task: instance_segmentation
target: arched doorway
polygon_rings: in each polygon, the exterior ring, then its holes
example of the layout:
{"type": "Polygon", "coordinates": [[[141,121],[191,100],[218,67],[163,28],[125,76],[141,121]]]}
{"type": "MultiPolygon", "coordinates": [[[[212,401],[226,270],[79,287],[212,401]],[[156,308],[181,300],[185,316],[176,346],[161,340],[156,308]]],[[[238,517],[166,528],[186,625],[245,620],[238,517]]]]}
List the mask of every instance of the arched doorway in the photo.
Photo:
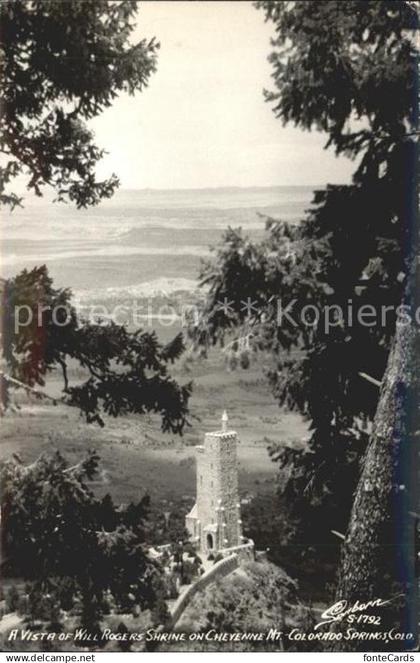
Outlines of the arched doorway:
{"type": "Polygon", "coordinates": [[[212,534],[208,533],[207,536],[207,540],[206,538],[207,544],[207,548],[208,550],[212,550],[214,546],[213,538],[212,534]]]}

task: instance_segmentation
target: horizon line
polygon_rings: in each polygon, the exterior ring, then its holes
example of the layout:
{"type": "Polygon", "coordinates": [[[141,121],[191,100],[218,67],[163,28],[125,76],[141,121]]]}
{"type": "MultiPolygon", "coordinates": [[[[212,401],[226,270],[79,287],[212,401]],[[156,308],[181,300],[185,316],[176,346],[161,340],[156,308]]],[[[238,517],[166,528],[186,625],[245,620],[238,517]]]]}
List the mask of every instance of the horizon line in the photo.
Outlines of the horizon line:
{"type": "Polygon", "coordinates": [[[345,186],[345,183],[332,183],[334,184],[327,183],[319,184],[290,184],[256,185],[247,185],[243,186],[239,185],[225,186],[211,186],[189,187],[129,187],[121,186],[115,191],[117,192],[122,190],[127,191],[196,191],[219,190],[235,190],[258,189],[289,188],[314,188],[332,186],[345,186]]]}

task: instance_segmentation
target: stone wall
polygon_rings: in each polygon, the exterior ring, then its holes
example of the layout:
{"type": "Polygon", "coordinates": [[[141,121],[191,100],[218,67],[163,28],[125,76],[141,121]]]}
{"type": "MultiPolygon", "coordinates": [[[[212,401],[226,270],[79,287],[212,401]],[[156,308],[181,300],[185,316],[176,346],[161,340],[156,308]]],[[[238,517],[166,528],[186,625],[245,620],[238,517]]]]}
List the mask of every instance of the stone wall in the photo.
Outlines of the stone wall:
{"type": "Polygon", "coordinates": [[[233,554],[237,555],[240,562],[254,560],[255,558],[255,549],[253,540],[249,539],[242,544],[237,546],[233,546],[229,548],[226,548],[219,550],[219,554],[223,555],[225,558],[233,554]]]}
{"type": "Polygon", "coordinates": [[[240,537],[242,533],[239,525],[240,515],[238,485],[237,437],[236,433],[225,432],[218,437],[218,452],[220,465],[219,470],[220,482],[219,497],[223,523],[220,541],[220,548],[224,548],[237,545],[241,543],[240,537]]]}
{"type": "Polygon", "coordinates": [[[210,584],[221,578],[226,576],[239,567],[239,560],[238,555],[234,553],[215,563],[213,567],[206,572],[179,597],[171,611],[171,621],[170,628],[173,628],[176,624],[193,597],[197,592],[202,591],[210,584]]]}
{"type": "Polygon", "coordinates": [[[222,548],[239,544],[241,540],[241,531],[238,489],[237,454],[237,434],[233,431],[224,431],[212,433],[206,433],[204,445],[196,448],[197,454],[197,516],[200,526],[200,548],[203,553],[216,552],[222,548]]]}

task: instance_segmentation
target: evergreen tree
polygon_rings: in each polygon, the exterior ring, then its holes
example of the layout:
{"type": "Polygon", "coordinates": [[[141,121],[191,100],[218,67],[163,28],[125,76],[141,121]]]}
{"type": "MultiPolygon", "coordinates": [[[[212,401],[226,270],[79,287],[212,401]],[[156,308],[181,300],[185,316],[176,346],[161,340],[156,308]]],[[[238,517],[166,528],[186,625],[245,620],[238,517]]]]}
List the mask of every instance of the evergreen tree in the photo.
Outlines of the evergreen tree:
{"type": "Polygon", "coordinates": [[[205,265],[200,276],[209,290],[201,322],[190,332],[198,345],[234,339],[227,347],[237,361],[241,352],[266,354],[268,375],[278,402],[298,410],[310,421],[308,450],[277,447],[270,450],[284,472],[280,492],[288,519],[289,540],[315,560],[337,558],[338,546],[331,530],[345,533],[363,456],[378,401],[377,385],[383,378],[397,322],[405,319],[398,307],[402,303],[411,261],[410,245],[412,229],[415,143],[416,85],[416,53],[409,33],[418,23],[415,9],[410,2],[331,1],[315,3],[266,1],[256,3],[276,29],[271,56],[274,90],[265,94],[278,118],[307,130],[314,128],[326,132],[327,146],[358,161],[351,186],[331,186],[316,192],[312,207],[298,226],[269,219],[265,239],[253,243],[238,230],[229,229],[213,260],[205,265]],[[376,316],[373,322],[365,313],[373,307],[376,316]],[[250,313],[243,304],[248,300],[254,304],[250,313]],[[230,302],[228,310],[220,304],[230,302]]]}
{"type": "MultiPolygon", "coordinates": [[[[131,42],[139,3],[128,0],[33,0],[7,0],[0,4],[0,102],[0,152],[5,155],[0,171],[0,204],[13,208],[22,201],[10,188],[17,176],[26,177],[28,190],[40,196],[45,187],[52,187],[58,201],[73,202],[79,207],[93,205],[112,195],[119,182],[115,175],[104,181],[97,181],[95,169],[104,152],[94,144],[93,136],[86,123],[103,112],[121,92],[135,93],[144,89],[156,68],[158,43],[153,39],[131,42]]],[[[45,374],[57,366],[63,373],[65,401],[80,408],[89,421],[101,422],[100,409],[113,416],[129,412],[160,412],[164,430],[181,431],[184,424],[189,387],[181,387],[167,375],[166,364],[183,352],[182,338],[178,337],[164,349],[159,345],[154,334],[127,332],[122,326],[82,324],[70,303],[70,291],[55,289],[44,265],[2,283],[2,352],[7,364],[7,375],[30,386],[43,385],[45,374]],[[72,386],[68,382],[67,361],[75,358],[91,375],[82,385],[72,386]],[[18,313],[24,311],[32,316],[31,324],[16,326],[18,313]],[[44,307],[50,307],[49,311],[39,312],[44,307]]],[[[9,405],[8,387],[13,383],[0,373],[0,395],[2,410],[9,405]]]]}
{"type": "MultiPolygon", "coordinates": [[[[33,0],[8,0],[0,4],[0,86],[1,90],[0,151],[6,156],[0,170],[0,204],[13,208],[22,201],[12,188],[15,176],[25,176],[28,190],[40,196],[46,186],[54,189],[57,201],[73,202],[83,208],[112,195],[119,182],[116,176],[99,182],[94,171],[104,151],[97,147],[86,123],[108,107],[120,92],[142,91],[156,67],[158,45],[154,39],[131,43],[138,3],[128,0],[33,0]]],[[[103,424],[102,415],[154,412],[161,416],[163,430],[182,433],[191,385],[179,386],[168,374],[167,367],[184,350],[181,335],[163,347],[154,333],[128,332],[124,326],[92,324],[81,320],[71,303],[71,291],[55,288],[44,265],[2,282],[2,355],[8,368],[0,373],[0,390],[2,410],[9,405],[9,387],[25,388],[43,398],[47,395],[35,388],[44,385],[47,372],[59,367],[63,377],[63,398],[57,399],[80,409],[88,421],[103,424]],[[70,384],[68,361],[75,360],[88,374],[83,384],[70,384]],[[23,308],[32,320],[20,326],[17,317],[23,308]]],[[[82,596],[82,621],[92,632],[97,631],[104,606],[104,595],[111,589],[124,606],[132,587],[140,603],[152,606],[156,598],[152,582],[160,570],[147,560],[141,526],[126,527],[107,501],[99,505],[87,485],[97,467],[97,457],[91,456],[71,468],[60,454],[43,457],[28,467],[11,460],[2,467],[2,535],[6,570],[19,573],[31,583],[30,613],[34,619],[40,614],[39,600],[52,591],[66,609],[82,596]]]]}
{"type": "Polygon", "coordinates": [[[131,0],[33,0],[6,0],[0,4],[0,28],[1,32],[0,63],[1,114],[0,121],[0,151],[6,156],[0,171],[0,203],[14,207],[22,201],[9,187],[17,175],[26,176],[28,189],[41,196],[44,186],[52,187],[60,201],[70,201],[81,207],[98,203],[102,198],[111,196],[118,184],[116,175],[105,181],[97,181],[95,169],[104,152],[96,146],[86,122],[98,115],[111,104],[120,92],[134,93],[144,89],[155,69],[158,45],[154,39],[131,43],[130,38],[134,29],[138,3],[131,0]]]}
{"type": "Polygon", "coordinates": [[[144,526],[148,510],[143,506],[137,510],[139,521],[134,529],[124,526],[124,511],[115,508],[113,521],[118,525],[109,531],[109,518],[102,520],[101,502],[95,497],[88,484],[97,472],[98,456],[92,455],[72,467],[58,452],[50,456],[44,455],[27,467],[15,460],[3,462],[1,469],[1,482],[3,575],[19,576],[28,582],[29,614],[31,621],[54,618],[56,607],[71,609],[77,600],[81,599],[81,618],[83,626],[93,633],[98,631],[108,593],[112,595],[120,611],[130,609],[133,600],[144,609],[150,609],[159,601],[163,591],[160,566],[148,559],[145,543],[144,526]]]}
{"type": "Polygon", "coordinates": [[[130,332],[123,325],[94,323],[82,320],[72,304],[70,290],[55,288],[47,268],[43,266],[24,271],[3,283],[2,330],[2,343],[1,352],[8,368],[8,373],[0,372],[0,393],[3,410],[9,406],[9,388],[20,384],[20,388],[44,385],[46,375],[56,368],[61,372],[63,380],[63,402],[78,408],[86,417],[87,421],[103,424],[102,413],[115,417],[129,413],[142,414],[150,412],[160,414],[163,430],[181,433],[186,421],[191,384],[179,385],[168,373],[168,365],[174,362],[185,350],[181,333],[164,346],[159,343],[156,334],[138,330],[130,332]],[[86,380],[72,384],[68,372],[68,363],[75,360],[86,372],[86,380]]]}
{"type": "Polygon", "coordinates": [[[12,585],[6,593],[5,599],[6,609],[7,612],[15,612],[18,608],[20,599],[20,595],[16,585],[12,585]]]}

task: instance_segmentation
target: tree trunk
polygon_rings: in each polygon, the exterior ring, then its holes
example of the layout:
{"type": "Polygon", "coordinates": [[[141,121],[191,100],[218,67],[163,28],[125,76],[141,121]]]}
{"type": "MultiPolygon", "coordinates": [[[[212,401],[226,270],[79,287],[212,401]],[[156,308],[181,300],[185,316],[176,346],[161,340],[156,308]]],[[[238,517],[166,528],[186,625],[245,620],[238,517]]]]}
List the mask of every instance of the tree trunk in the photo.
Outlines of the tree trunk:
{"type": "Polygon", "coordinates": [[[413,633],[412,639],[383,642],[343,639],[347,628],[354,626],[344,619],[334,626],[344,634],[338,646],[343,650],[380,650],[413,649],[418,644],[419,600],[419,580],[416,576],[418,564],[416,546],[420,492],[420,259],[417,218],[415,213],[411,236],[411,269],[404,301],[410,316],[397,325],[395,337],[382,384],[371,436],[363,463],[361,475],[356,492],[343,552],[337,592],[337,601],[347,601],[347,609],[357,601],[365,603],[373,599],[393,600],[385,606],[371,609],[371,613],[380,617],[380,625],[357,623],[357,631],[379,631],[384,633],[393,628],[402,633],[413,633]]]}
{"type": "MultiPolygon", "coordinates": [[[[420,229],[418,177],[419,152],[415,142],[407,143],[402,177],[405,227],[402,237],[407,263],[407,282],[403,300],[404,314],[397,322],[395,336],[381,387],[378,405],[354,501],[346,538],[344,543],[336,599],[346,603],[346,609],[351,608],[356,601],[363,603],[377,599],[390,602],[383,606],[372,608],[371,613],[381,620],[379,625],[360,622],[349,624],[345,617],[334,625],[344,635],[337,648],[343,650],[412,650],[418,647],[420,606],[417,550],[420,504],[420,229]],[[401,633],[412,634],[412,638],[397,640],[345,640],[348,627],[361,631],[386,633],[394,628],[401,633]]],[[[355,614],[359,616],[370,612],[362,609],[355,614]]],[[[417,114],[412,125],[418,127],[417,114]]]]}

